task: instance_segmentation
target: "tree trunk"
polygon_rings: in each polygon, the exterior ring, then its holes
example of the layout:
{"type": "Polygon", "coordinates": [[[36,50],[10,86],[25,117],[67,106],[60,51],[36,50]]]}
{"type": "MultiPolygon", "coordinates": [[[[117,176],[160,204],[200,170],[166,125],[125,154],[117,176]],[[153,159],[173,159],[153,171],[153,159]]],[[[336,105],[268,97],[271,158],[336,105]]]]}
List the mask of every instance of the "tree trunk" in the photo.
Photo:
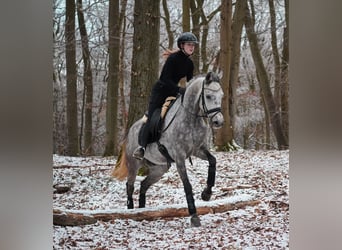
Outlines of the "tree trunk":
{"type": "MultiPolygon", "coordinates": [[[[124,132],[127,125],[127,118],[128,120],[126,104],[125,91],[125,85],[124,76],[125,64],[124,59],[126,48],[126,20],[125,15],[127,7],[127,0],[122,0],[121,2],[121,6],[119,22],[119,26],[121,30],[121,41],[119,61],[120,62],[119,67],[119,94],[120,92],[119,100],[121,111],[121,120],[120,118],[121,123],[118,126],[122,132],[121,136],[125,136],[124,132]]],[[[118,141],[122,141],[121,137],[118,141]]]]}
{"type": "Polygon", "coordinates": [[[134,10],[134,17],[133,50],[131,76],[131,87],[129,111],[128,124],[127,123],[128,128],[137,120],[142,117],[142,116],[147,109],[148,100],[153,84],[157,81],[159,72],[159,44],[160,24],[159,20],[160,18],[159,1],[151,0],[145,1],[135,1],[134,10]]]}
{"type": "Polygon", "coordinates": [[[231,0],[222,0],[221,5],[221,17],[220,40],[220,57],[219,61],[221,70],[223,74],[222,76],[221,83],[224,94],[222,102],[222,111],[224,118],[225,122],[222,128],[217,131],[216,130],[215,143],[219,151],[225,151],[229,150],[229,145],[233,139],[233,134],[231,125],[231,121],[229,111],[229,84],[230,74],[231,52],[230,44],[231,42],[231,29],[232,19],[231,21],[232,13],[232,4],[231,0]]]}
{"type": "Polygon", "coordinates": [[[249,7],[246,7],[246,16],[245,23],[247,35],[250,45],[252,55],[255,65],[259,83],[262,94],[265,98],[266,106],[270,115],[270,117],[273,129],[277,142],[279,149],[284,149],[288,148],[288,143],[285,138],[282,130],[280,116],[279,112],[277,112],[276,107],[271,90],[268,77],[262,58],[260,51],[256,34],[254,30],[254,27],[252,23],[252,18],[249,11],[249,7]]]}
{"type": "Polygon", "coordinates": [[[120,13],[119,20],[119,29],[121,30],[120,43],[120,50],[119,63],[120,61],[119,70],[119,99],[118,110],[121,110],[118,113],[118,122],[117,126],[119,131],[117,140],[118,144],[122,141],[125,135],[125,130],[127,122],[127,110],[126,106],[125,87],[125,60],[126,42],[127,44],[126,37],[126,18],[127,0],[122,0],[121,3],[120,13]]]}
{"type": "Polygon", "coordinates": [[[270,117],[269,110],[268,110],[266,101],[264,95],[261,93],[260,93],[262,105],[264,107],[265,117],[264,121],[265,127],[265,146],[268,151],[271,147],[271,138],[270,117]]]}
{"type": "MultiPolygon", "coordinates": [[[[203,0],[197,0],[197,6],[195,0],[190,0],[191,17],[192,23],[192,32],[199,40],[200,41],[202,40],[200,36],[200,8],[201,10],[203,4],[202,1],[203,0]]],[[[200,55],[200,46],[195,46],[197,47],[194,51],[193,55],[191,57],[193,61],[194,65],[194,75],[196,75],[200,73],[199,69],[200,55]]],[[[201,44],[200,42],[199,45],[201,44]]]]}
{"type": "Polygon", "coordinates": [[[221,73],[221,70],[219,66],[220,66],[220,60],[219,62],[220,58],[220,49],[215,56],[213,66],[213,70],[212,68],[213,72],[214,72],[218,74],[220,71],[221,73]]]}
{"type": "Polygon", "coordinates": [[[200,73],[207,73],[208,71],[209,66],[207,54],[207,40],[209,31],[209,27],[208,20],[204,19],[202,14],[202,36],[200,42],[200,56],[202,63],[202,68],[200,71],[200,73]]]}
{"type": "Polygon", "coordinates": [[[103,156],[118,155],[117,139],[118,131],[117,132],[118,109],[118,100],[119,78],[119,62],[120,40],[119,13],[119,1],[115,0],[110,0],[109,3],[109,75],[107,87],[107,95],[106,118],[106,143],[105,150],[103,156]]]}
{"type": "MultiPolygon", "coordinates": [[[[162,4],[165,17],[163,18],[165,22],[165,25],[168,37],[168,49],[172,50],[174,45],[174,40],[173,31],[171,30],[171,26],[169,10],[168,9],[167,2],[166,0],[162,0],[162,4]]],[[[183,3],[184,5],[184,0],[183,3]]],[[[184,11],[183,13],[184,16],[184,11]]],[[[184,19],[183,22],[184,24],[184,19]]],[[[184,8],[182,9],[184,10],[184,8]]]]}
{"type": "MultiPolygon", "coordinates": [[[[74,210],[70,211],[65,211],[57,209],[53,210],[53,225],[70,226],[75,226],[96,223],[98,220],[103,221],[108,221],[118,219],[130,219],[138,221],[147,220],[156,220],[162,218],[164,219],[176,217],[184,217],[189,216],[188,209],[185,204],[183,208],[178,205],[172,205],[165,208],[154,208],[142,209],[128,210],[124,211],[120,209],[102,212],[98,211],[85,211],[75,212],[74,210]]],[[[247,206],[254,206],[260,203],[260,200],[249,199],[238,201],[232,201],[228,198],[220,201],[205,202],[206,205],[197,205],[197,214],[200,215],[211,213],[221,213],[246,207],[247,206]]]]}
{"type": "Polygon", "coordinates": [[[209,29],[209,24],[210,22],[216,14],[218,12],[221,10],[221,5],[207,16],[205,14],[203,10],[203,1],[201,1],[201,8],[199,9],[201,18],[201,22],[200,25],[202,28],[202,37],[200,40],[200,56],[202,63],[202,69],[199,71],[202,73],[207,73],[208,71],[209,66],[210,62],[208,62],[207,53],[207,40],[209,29]]]}
{"type": "Polygon", "coordinates": [[[183,32],[189,32],[191,27],[190,22],[190,1],[192,0],[182,0],[182,28],[183,32]]]}
{"type": "Polygon", "coordinates": [[[65,32],[66,54],[67,94],[67,120],[68,142],[67,153],[71,156],[75,156],[79,155],[78,127],[77,106],[77,86],[76,57],[76,52],[75,29],[75,1],[70,1],[66,0],[66,11],[65,32]]]}
{"type": "Polygon", "coordinates": [[[289,1],[285,0],[285,11],[286,27],[284,28],[283,41],[282,61],[281,66],[281,89],[280,87],[281,95],[281,111],[282,125],[284,133],[284,135],[287,141],[289,141],[289,86],[288,72],[289,56],[289,15],[288,11],[289,5],[289,1]]]}
{"type": "Polygon", "coordinates": [[[245,15],[245,9],[247,5],[247,0],[241,0],[236,2],[232,25],[232,39],[231,54],[230,73],[230,77],[229,81],[230,91],[229,97],[230,101],[230,109],[229,111],[230,115],[233,134],[234,135],[235,120],[236,110],[236,92],[239,73],[240,65],[240,56],[241,38],[242,30],[244,22],[245,15]]]}
{"type": "MultiPolygon", "coordinates": [[[[85,98],[85,118],[84,141],[84,153],[87,155],[93,155],[92,142],[92,117],[93,95],[93,87],[92,72],[90,58],[90,53],[88,43],[88,39],[83,12],[82,4],[82,0],[77,0],[77,8],[78,20],[81,38],[82,44],[82,55],[84,66],[84,77],[83,75],[85,98]]],[[[81,140],[80,143],[81,145],[81,140]]]]}
{"type": "Polygon", "coordinates": [[[269,4],[270,15],[271,25],[271,41],[273,58],[275,82],[274,83],[274,99],[276,107],[276,110],[279,111],[280,105],[280,61],[277,43],[277,38],[276,33],[277,29],[276,24],[276,16],[274,4],[274,0],[268,0],[269,4]]]}

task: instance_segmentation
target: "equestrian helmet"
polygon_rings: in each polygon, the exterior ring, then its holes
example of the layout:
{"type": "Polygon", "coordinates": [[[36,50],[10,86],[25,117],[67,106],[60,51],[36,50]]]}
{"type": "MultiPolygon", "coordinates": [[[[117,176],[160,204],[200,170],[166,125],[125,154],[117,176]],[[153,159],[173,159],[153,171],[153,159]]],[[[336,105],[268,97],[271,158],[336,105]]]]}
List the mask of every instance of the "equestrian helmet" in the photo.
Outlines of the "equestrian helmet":
{"type": "Polygon", "coordinates": [[[181,48],[181,44],[187,42],[192,42],[196,44],[198,44],[198,42],[197,38],[193,33],[189,32],[184,32],[186,33],[182,33],[178,38],[177,41],[177,45],[180,50],[181,48]]]}

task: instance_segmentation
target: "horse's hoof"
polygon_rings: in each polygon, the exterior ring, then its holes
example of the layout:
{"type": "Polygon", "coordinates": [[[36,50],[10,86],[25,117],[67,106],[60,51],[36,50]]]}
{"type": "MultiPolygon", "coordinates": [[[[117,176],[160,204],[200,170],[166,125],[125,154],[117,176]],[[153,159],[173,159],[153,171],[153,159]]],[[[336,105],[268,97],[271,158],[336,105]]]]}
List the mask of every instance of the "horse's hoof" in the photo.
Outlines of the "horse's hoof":
{"type": "Polygon", "coordinates": [[[191,227],[200,227],[201,225],[199,217],[195,214],[195,216],[194,214],[191,218],[191,227]]]}
{"type": "Polygon", "coordinates": [[[211,197],[211,194],[213,193],[209,192],[208,191],[206,187],[203,192],[202,191],[201,196],[202,200],[207,201],[209,201],[211,197]]]}

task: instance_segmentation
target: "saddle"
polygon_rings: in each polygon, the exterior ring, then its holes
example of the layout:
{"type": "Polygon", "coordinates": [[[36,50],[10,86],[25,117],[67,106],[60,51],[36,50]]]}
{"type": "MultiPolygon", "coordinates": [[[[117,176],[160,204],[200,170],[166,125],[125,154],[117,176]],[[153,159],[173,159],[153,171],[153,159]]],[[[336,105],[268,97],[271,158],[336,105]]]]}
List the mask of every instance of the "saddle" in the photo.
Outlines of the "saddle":
{"type": "MultiPolygon", "coordinates": [[[[162,132],[163,124],[167,113],[180,95],[176,96],[178,97],[167,97],[164,104],[163,104],[162,108],[156,109],[153,113],[151,118],[150,119],[148,127],[145,128],[146,124],[146,122],[148,118],[146,112],[143,118],[144,123],[142,125],[139,132],[138,140],[140,145],[141,145],[141,140],[142,134],[144,131],[144,129],[148,129],[149,133],[148,144],[151,143],[156,142],[158,145],[158,149],[162,155],[166,158],[168,167],[170,167],[172,162],[175,162],[169,154],[167,148],[159,142],[162,132]]],[[[192,161],[190,157],[190,162],[192,166],[192,161]]],[[[170,122],[171,123],[174,117],[173,117],[170,122]]],[[[183,99],[183,95],[181,95],[182,97],[183,99]]],[[[164,131],[166,130],[165,128],[164,131]]]]}
{"type": "MultiPolygon", "coordinates": [[[[153,113],[151,119],[150,117],[149,125],[147,129],[149,129],[149,136],[148,143],[150,143],[158,141],[161,135],[162,127],[164,120],[168,110],[169,110],[177,98],[172,96],[166,98],[164,103],[161,108],[156,109],[153,113]]],[[[146,113],[145,112],[143,119],[144,122],[139,132],[139,141],[145,128],[146,122],[148,118],[146,113]]]]}

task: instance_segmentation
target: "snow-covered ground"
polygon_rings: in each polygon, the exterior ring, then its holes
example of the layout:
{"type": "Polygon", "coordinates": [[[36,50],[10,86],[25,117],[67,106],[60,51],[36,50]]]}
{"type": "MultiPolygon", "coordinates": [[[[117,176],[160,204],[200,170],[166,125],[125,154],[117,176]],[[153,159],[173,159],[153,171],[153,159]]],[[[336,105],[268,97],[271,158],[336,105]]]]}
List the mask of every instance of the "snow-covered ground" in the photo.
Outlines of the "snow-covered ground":
{"type": "MultiPolygon", "coordinates": [[[[245,151],[225,153],[221,152],[214,152],[217,161],[216,184],[213,190],[211,201],[250,196],[261,201],[258,205],[221,213],[200,215],[202,226],[197,228],[190,227],[190,221],[189,217],[137,221],[125,219],[118,219],[107,222],[99,221],[95,224],[80,226],[53,226],[53,243],[54,249],[204,249],[289,249],[289,151],[273,151],[245,151]]],[[[53,181],[54,187],[63,186],[71,187],[67,193],[53,193],[53,208],[64,210],[88,210],[94,212],[108,210],[118,210],[127,211],[125,181],[119,181],[110,177],[110,170],[116,162],[116,158],[90,157],[68,157],[53,155],[53,181]]],[[[174,164],[160,181],[149,189],[146,196],[146,208],[151,207],[157,209],[177,204],[187,207],[183,187],[174,164]]],[[[193,166],[187,161],[188,176],[192,185],[196,204],[204,204],[200,197],[206,182],[207,172],[207,162],[193,157],[193,166]]],[[[134,197],[135,206],[138,207],[139,184],[143,177],[138,177],[135,188],[134,197]]]]}

